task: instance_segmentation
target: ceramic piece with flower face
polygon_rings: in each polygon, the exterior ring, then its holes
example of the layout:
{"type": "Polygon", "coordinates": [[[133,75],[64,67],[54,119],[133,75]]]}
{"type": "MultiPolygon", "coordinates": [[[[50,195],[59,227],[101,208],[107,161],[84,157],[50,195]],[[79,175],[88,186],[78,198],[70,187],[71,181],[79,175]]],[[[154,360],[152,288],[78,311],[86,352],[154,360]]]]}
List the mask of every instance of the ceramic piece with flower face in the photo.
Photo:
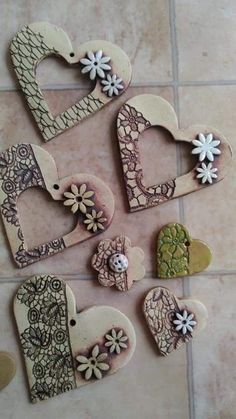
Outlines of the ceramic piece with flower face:
{"type": "MultiPolygon", "coordinates": [[[[100,383],[105,377],[113,374],[123,367],[128,368],[127,364],[133,355],[136,343],[135,332],[133,326],[128,318],[118,310],[109,306],[93,306],[77,313],[75,298],[71,288],[61,279],[52,275],[41,275],[26,280],[20,287],[16,294],[14,302],[14,311],[20,338],[20,342],[26,365],[31,399],[34,403],[92,383],[100,383]]],[[[1,352],[0,355],[0,373],[5,371],[1,371],[1,352]]],[[[1,375],[0,377],[0,389],[1,387],[1,375]]]]}
{"type": "Polygon", "coordinates": [[[148,292],[145,298],[143,307],[144,315],[151,333],[155,341],[161,355],[166,356],[170,354],[170,353],[189,341],[200,331],[205,327],[207,319],[207,311],[205,306],[198,300],[188,298],[186,299],[178,299],[171,291],[164,287],[156,287],[148,292]]]}
{"type": "Polygon", "coordinates": [[[106,239],[99,243],[96,254],[93,255],[91,263],[93,267],[98,273],[98,280],[101,285],[108,287],[114,286],[121,291],[126,291],[130,289],[134,281],[139,281],[145,276],[145,269],[143,264],[144,260],[144,251],[138,247],[132,247],[130,239],[125,236],[117,236],[114,240],[106,239]]]}

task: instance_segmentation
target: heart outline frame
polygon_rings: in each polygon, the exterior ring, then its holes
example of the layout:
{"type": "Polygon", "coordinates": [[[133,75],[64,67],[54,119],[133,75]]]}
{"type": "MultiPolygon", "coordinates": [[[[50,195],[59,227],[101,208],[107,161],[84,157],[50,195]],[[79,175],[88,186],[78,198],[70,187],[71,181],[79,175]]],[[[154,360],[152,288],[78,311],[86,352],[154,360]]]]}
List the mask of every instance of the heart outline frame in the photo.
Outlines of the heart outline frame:
{"type": "Polygon", "coordinates": [[[35,22],[25,26],[16,34],[11,43],[10,47],[10,51],[13,67],[32,114],[45,141],[48,141],[68,129],[76,125],[85,118],[91,115],[113,100],[116,96],[110,97],[102,91],[98,78],[92,91],[86,96],[57,116],[53,116],[44,97],[36,79],[36,69],[38,64],[45,58],[49,56],[56,55],[63,59],[69,65],[78,65],[80,60],[85,57],[88,51],[97,51],[102,50],[106,56],[111,56],[112,73],[118,75],[122,80],[123,88],[120,92],[121,95],[129,86],[131,79],[132,70],[130,60],[123,50],[117,46],[109,42],[100,40],[96,41],[90,41],[83,44],[76,50],[73,47],[68,35],[60,28],[48,22],[35,22]]]}
{"type": "Polygon", "coordinates": [[[77,369],[79,363],[77,359],[78,355],[83,357],[91,353],[90,349],[98,345],[100,353],[107,354],[104,361],[109,365],[109,370],[102,370],[102,378],[115,372],[127,365],[133,355],[136,344],[136,337],[134,328],[130,320],[121,311],[109,306],[93,306],[78,312],[76,308],[76,301],[72,289],[61,278],[48,274],[34,276],[26,280],[17,290],[13,304],[13,309],[22,348],[28,378],[31,401],[34,403],[100,380],[94,374],[87,379],[83,370],[77,369]],[[123,330],[123,336],[127,337],[125,347],[120,347],[120,352],[112,351],[109,346],[105,344],[108,340],[107,335],[113,330],[123,330]]]}
{"type": "Polygon", "coordinates": [[[95,176],[88,174],[76,174],[60,179],[58,176],[57,168],[54,159],[47,151],[36,145],[23,143],[14,145],[0,155],[0,210],[3,222],[10,245],[13,257],[18,267],[22,268],[43,259],[55,254],[73,245],[84,241],[102,232],[109,227],[113,217],[115,208],[114,199],[113,195],[109,187],[100,179],[95,176]],[[95,204],[94,208],[98,211],[102,210],[106,220],[104,224],[104,230],[98,230],[92,233],[84,227],[81,227],[81,221],[79,218],[75,227],[71,232],[56,239],[35,247],[30,251],[22,231],[17,203],[19,195],[27,189],[31,187],[39,187],[47,191],[55,201],[63,201],[64,192],[68,190],[71,185],[76,183],[80,185],[85,183],[89,188],[95,192],[95,204]]]}
{"type": "Polygon", "coordinates": [[[124,178],[130,210],[132,212],[155,206],[174,198],[180,197],[212,185],[201,184],[196,178],[195,173],[197,164],[190,172],[161,184],[154,185],[149,187],[145,185],[144,177],[138,143],[140,134],[150,127],[159,126],[165,129],[172,135],[173,141],[178,141],[190,143],[194,140],[199,133],[206,134],[210,132],[218,139],[220,139],[220,147],[221,153],[215,160],[215,165],[218,170],[218,177],[214,183],[218,182],[224,178],[230,162],[232,158],[232,150],[230,145],[224,136],[216,129],[206,125],[193,125],[188,128],[184,129],[179,128],[177,116],[172,106],[166,100],[161,97],[150,94],[143,94],[134,97],[127,101],[120,109],[117,119],[117,133],[119,145],[124,178]]]}

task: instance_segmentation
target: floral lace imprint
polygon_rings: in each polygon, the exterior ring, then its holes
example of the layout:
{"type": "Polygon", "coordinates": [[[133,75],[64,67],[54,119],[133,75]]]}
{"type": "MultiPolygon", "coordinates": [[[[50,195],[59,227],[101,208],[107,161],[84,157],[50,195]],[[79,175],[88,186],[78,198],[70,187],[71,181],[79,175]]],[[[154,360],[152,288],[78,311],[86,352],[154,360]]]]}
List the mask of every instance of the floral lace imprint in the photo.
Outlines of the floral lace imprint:
{"type": "Polygon", "coordinates": [[[114,373],[127,364],[134,351],[136,342],[134,329],[130,321],[123,313],[109,306],[94,306],[76,314],[76,304],[72,290],[63,280],[52,275],[41,275],[26,280],[17,291],[14,302],[14,312],[19,333],[21,346],[24,355],[32,403],[44,400],[103,378],[114,373]]]}
{"type": "Polygon", "coordinates": [[[139,112],[133,107],[127,104],[124,104],[119,113],[117,123],[119,143],[124,175],[128,198],[131,212],[141,209],[155,206],[172,198],[175,188],[175,180],[171,180],[165,183],[156,186],[146,187],[144,183],[144,178],[138,144],[139,136],[145,129],[151,127],[151,123],[139,112]]]}

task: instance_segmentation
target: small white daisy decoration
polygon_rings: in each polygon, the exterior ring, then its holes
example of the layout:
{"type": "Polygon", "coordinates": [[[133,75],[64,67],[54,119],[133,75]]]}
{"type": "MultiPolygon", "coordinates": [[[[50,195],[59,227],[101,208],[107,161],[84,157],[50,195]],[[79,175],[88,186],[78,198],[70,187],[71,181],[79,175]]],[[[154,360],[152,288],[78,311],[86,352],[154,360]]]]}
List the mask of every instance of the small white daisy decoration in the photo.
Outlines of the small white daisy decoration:
{"type": "Polygon", "coordinates": [[[213,180],[213,179],[217,179],[217,177],[218,177],[216,173],[218,170],[218,169],[213,167],[212,163],[210,163],[207,165],[204,163],[202,163],[201,166],[196,169],[198,173],[196,177],[201,180],[201,184],[208,183],[212,184],[213,180]]]}
{"type": "Polygon", "coordinates": [[[127,342],[128,338],[125,334],[124,336],[124,332],[122,329],[116,332],[115,329],[112,329],[110,333],[111,334],[106,334],[106,341],[105,346],[109,348],[109,352],[111,353],[115,352],[118,354],[120,354],[121,350],[127,349],[127,342]]]}
{"type": "Polygon", "coordinates": [[[184,310],[182,314],[181,314],[177,312],[175,314],[177,318],[177,319],[173,321],[174,325],[176,326],[175,329],[176,331],[180,332],[184,335],[188,332],[193,332],[193,330],[194,326],[198,323],[194,320],[194,315],[195,314],[191,313],[188,314],[187,310],[184,310]]]}
{"type": "Polygon", "coordinates": [[[201,133],[198,135],[198,139],[193,140],[192,143],[196,147],[192,150],[192,154],[199,154],[199,160],[202,161],[206,158],[210,161],[213,162],[214,160],[214,156],[222,154],[221,153],[221,151],[217,148],[220,144],[220,140],[215,140],[212,133],[207,134],[205,135],[201,133]]]}
{"type": "Polygon", "coordinates": [[[87,52],[87,58],[81,58],[80,63],[85,67],[80,71],[84,74],[89,73],[90,80],[94,80],[98,75],[101,79],[105,77],[105,71],[107,71],[111,70],[111,65],[107,64],[110,60],[110,56],[104,56],[102,50],[100,50],[94,53],[91,51],[87,52]]]}
{"type": "Polygon", "coordinates": [[[105,80],[104,78],[101,82],[104,87],[103,86],[102,91],[106,93],[109,97],[113,97],[111,96],[115,95],[117,96],[120,92],[119,91],[124,89],[124,87],[122,84],[122,79],[117,77],[116,73],[112,75],[108,74],[107,75],[105,80]]]}
{"type": "Polygon", "coordinates": [[[108,371],[110,368],[109,364],[105,362],[108,358],[108,354],[105,352],[100,352],[99,347],[98,345],[95,345],[92,350],[91,355],[87,357],[83,355],[80,355],[76,357],[77,362],[78,360],[79,365],[76,369],[80,372],[85,372],[85,380],[88,380],[92,378],[100,379],[103,377],[101,372],[108,371]]]}

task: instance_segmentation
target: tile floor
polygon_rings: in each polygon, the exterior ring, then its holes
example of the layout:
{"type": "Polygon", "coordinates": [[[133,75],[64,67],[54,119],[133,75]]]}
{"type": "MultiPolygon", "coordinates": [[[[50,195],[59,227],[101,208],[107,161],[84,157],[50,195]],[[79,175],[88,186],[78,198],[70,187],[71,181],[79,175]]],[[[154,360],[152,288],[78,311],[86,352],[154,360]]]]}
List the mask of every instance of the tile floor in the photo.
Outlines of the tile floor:
{"type": "MultiPolygon", "coordinates": [[[[123,294],[98,286],[89,265],[89,258],[101,238],[97,238],[19,271],[12,262],[2,224],[0,224],[0,276],[1,350],[8,350],[16,355],[18,362],[17,375],[8,387],[0,393],[1,419],[39,419],[46,417],[53,419],[121,419],[236,419],[236,401],[235,396],[236,376],[234,371],[236,331],[235,326],[236,260],[234,254],[236,239],[234,224],[236,201],[234,191],[236,162],[232,164],[227,178],[221,183],[197,193],[136,214],[128,214],[116,139],[115,124],[118,109],[128,98],[144,92],[161,95],[174,105],[182,127],[197,123],[206,123],[220,129],[228,138],[236,153],[236,121],[234,114],[236,103],[236,78],[234,74],[236,55],[236,6],[234,0],[148,0],[110,1],[74,0],[60,1],[9,0],[2,3],[0,18],[0,53],[1,61],[0,84],[0,152],[14,143],[27,141],[40,145],[50,152],[56,160],[60,176],[63,177],[77,171],[85,171],[98,175],[112,187],[116,202],[115,220],[103,237],[112,237],[122,231],[145,250],[147,274],[145,279],[133,287],[129,293],[123,294]],[[68,281],[75,293],[80,311],[90,305],[108,303],[122,310],[133,321],[137,335],[137,351],[126,369],[96,385],[71,392],[46,402],[30,405],[28,398],[25,372],[17,343],[16,331],[12,313],[12,299],[20,282],[31,274],[49,272],[60,274],[68,281]],[[133,68],[133,83],[126,93],[92,118],[45,144],[42,139],[27,109],[10,66],[8,46],[13,35],[23,24],[39,20],[48,20],[66,30],[75,45],[90,39],[107,39],[120,45],[131,57],[133,68]],[[179,295],[193,296],[205,303],[209,312],[209,322],[205,331],[190,344],[164,359],[158,356],[141,314],[141,303],[145,293],[151,288],[164,282],[156,279],[154,254],[156,233],[162,225],[171,221],[185,222],[193,235],[208,242],[214,253],[213,262],[206,272],[191,278],[171,280],[164,283],[179,295]]],[[[37,244],[70,230],[74,222],[73,217],[49,200],[47,194],[31,190],[22,195],[19,204],[23,225],[29,244],[37,244]]],[[[153,128],[144,135],[145,141],[140,142],[145,176],[149,184],[186,172],[192,163],[187,151],[181,144],[176,147],[166,132],[153,128]]],[[[39,66],[38,77],[51,108],[55,115],[89,90],[89,86],[84,86],[76,69],[68,69],[57,60],[47,59],[39,66]]]]}

